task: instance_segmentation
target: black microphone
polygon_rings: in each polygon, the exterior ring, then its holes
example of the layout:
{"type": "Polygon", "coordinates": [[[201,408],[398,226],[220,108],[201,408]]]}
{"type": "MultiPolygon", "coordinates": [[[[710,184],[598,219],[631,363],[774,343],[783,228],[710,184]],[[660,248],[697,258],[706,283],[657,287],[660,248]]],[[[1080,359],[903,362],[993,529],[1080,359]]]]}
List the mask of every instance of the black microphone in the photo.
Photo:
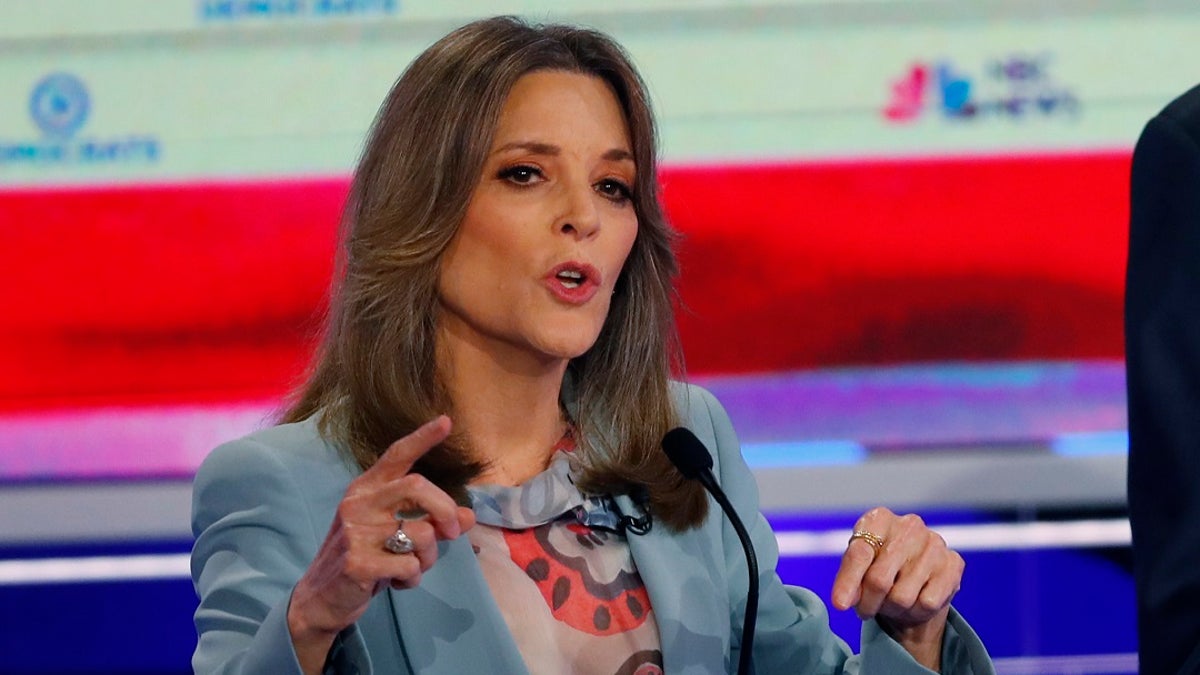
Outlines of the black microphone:
{"type": "Polygon", "coordinates": [[[749,578],[747,597],[741,640],[741,648],[738,669],[739,675],[746,675],[750,672],[753,641],[758,609],[759,577],[757,560],[752,543],[744,525],[716,480],[711,470],[713,465],[712,456],[695,434],[686,428],[678,427],[669,431],[663,438],[662,445],[664,451],[670,460],[685,478],[698,480],[718,502],[739,537],[746,556],[749,578]]]}

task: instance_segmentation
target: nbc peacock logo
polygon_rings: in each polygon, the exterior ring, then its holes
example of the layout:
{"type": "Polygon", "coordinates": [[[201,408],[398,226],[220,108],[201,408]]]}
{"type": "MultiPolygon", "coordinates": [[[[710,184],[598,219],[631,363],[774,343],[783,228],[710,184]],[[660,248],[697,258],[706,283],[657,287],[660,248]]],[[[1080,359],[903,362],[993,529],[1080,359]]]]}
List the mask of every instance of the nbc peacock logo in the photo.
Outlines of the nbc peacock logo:
{"type": "Polygon", "coordinates": [[[893,123],[901,124],[913,122],[924,116],[934,115],[951,120],[978,120],[1000,118],[1012,119],[1061,117],[1076,118],[1081,114],[1081,103],[1073,90],[1054,79],[1050,71],[1053,59],[1049,54],[1028,55],[1016,54],[987,60],[979,71],[973,73],[949,60],[930,62],[919,61],[912,63],[902,75],[891,82],[890,96],[882,111],[884,118],[893,123]]]}

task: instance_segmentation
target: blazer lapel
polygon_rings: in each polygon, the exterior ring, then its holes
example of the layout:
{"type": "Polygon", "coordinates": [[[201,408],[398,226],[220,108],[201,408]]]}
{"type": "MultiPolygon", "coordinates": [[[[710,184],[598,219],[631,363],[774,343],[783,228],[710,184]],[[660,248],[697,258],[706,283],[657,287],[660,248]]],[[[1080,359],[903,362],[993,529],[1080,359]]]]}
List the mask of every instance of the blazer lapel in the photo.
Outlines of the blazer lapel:
{"type": "MultiPolygon", "coordinates": [[[[439,544],[439,560],[415,589],[387,590],[395,618],[397,631],[411,672],[434,675],[459,675],[472,672],[520,675],[529,673],[485,580],[469,540],[465,537],[439,544]]],[[[675,534],[659,524],[644,535],[628,534],[630,551],[647,591],[660,636],[665,673],[711,674],[716,663],[728,670],[730,635],[730,608],[722,549],[711,542],[721,542],[720,533],[709,531],[720,524],[714,519],[697,529],[675,534]]],[[[641,511],[626,495],[615,497],[620,512],[634,515],[641,511]]]]}
{"type": "Polygon", "coordinates": [[[396,626],[411,673],[458,675],[469,673],[526,674],[527,670],[503,618],[489,590],[469,540],[464,536],[456,540],[439,543],[439,559],[415,589],[388,590],[396,621],[396,626]]]}
{"type": "MultiPolygon", "coordinates": [[[[675,534],[659,524],[644,535],[628,534],[631,553],[648,593],[653,613],[658,626],[662,646],[664,673],[712,673],[714,664],[721,664],[728,671],[730,624],[730,608],[724,576],[725,562],[720,549],[710,543],[720,541],[719,533],[708,532],[714,522],[707,522],[700,529],[675,534]]],[[[615,501],[623,514],[636,514],[640,511],[627,496],[618,496],[615,501]]]]}

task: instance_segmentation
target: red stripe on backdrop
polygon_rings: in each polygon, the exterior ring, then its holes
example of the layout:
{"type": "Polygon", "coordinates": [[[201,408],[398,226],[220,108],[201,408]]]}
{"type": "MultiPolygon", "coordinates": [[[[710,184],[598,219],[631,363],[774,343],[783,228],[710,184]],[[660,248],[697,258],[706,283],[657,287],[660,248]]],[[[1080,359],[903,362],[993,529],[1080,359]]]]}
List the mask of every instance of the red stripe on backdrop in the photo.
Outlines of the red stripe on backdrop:
{"type": "Polygon", "coordinates": [[[1121,308],[1127,235],[1130,152],[1085,155],[950,159],[762,167],[680,169],[664,173],[666,208],[687,236],[682,252],[684,297],[691,312],[679,322],[690,367],[703,371],[736,371],[950,359],[1119,358],[1123,352],[1121,308]]]}
{"type": "MultiPolygon", "coordinates": [[[[1122,351],[1120,307],[1126,237],[1128,152],[1097,155],[676,168],[662,171],[665,204],[674,223],[684,232],[681,329],[691,372],[731,372],[938,359],[1119,357],[1122,351]]],[[[307,359],[331,269],[338,217],[348,184],[342,179],[44,190],[0,191],[0,259],[5,291],[0,297],[0,408],[255,398],[280,395],[298,378],[307,359]]]]}
{"type": "Polygon", "coordinates": [[[277,396],[296,380],[304,365],[331,272],[337,224],[348,184],[340,180],[234,184],[195,184],[0,193],[0,220],[5,244],[0,252],[6,292],[0,300],[0,407],[39,407],[95,403],[241,399],[277,396]]]}

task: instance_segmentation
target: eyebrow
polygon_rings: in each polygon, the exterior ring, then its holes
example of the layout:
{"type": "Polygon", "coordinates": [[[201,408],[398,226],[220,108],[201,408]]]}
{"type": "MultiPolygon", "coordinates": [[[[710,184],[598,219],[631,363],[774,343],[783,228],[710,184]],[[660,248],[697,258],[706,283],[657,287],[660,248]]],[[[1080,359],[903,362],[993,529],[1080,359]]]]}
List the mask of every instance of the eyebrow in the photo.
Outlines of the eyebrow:
{"type": "MultiPolygon", "coordinates": [[[[525,150],[537,154],[556,156],[561,154],[561,148],[555,145],[536,141],[518,141],[504,144],[494,150],[492,154],[497,154],[511,150],[525,150]]],[[[618,148],[614,148],[605,152],[601,158],[607,161],[635,161],[634,156],[629,151],[618,148]]]]}

